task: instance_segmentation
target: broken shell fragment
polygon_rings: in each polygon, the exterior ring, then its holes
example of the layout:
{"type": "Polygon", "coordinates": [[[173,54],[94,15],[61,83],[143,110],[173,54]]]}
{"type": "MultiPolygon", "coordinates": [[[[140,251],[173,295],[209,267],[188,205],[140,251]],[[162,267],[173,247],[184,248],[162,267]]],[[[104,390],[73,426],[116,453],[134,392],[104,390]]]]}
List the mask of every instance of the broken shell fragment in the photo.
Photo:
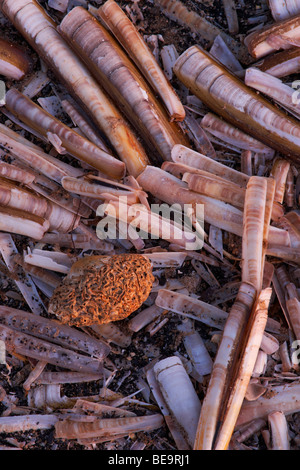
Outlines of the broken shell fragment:
{"type": "Polygon", "coordinates": [[[23,49],[9,41],[2,38],[0,38],[0,74],[10,79],[17,80],[22,80],[29,71],[31,66],[31,62],[29,58],[23,49]]]}
{"type": "Polygon", "coordinates": [[[256,63],[256,67],[262,71],[279,78],[287,76],[291,74],[299,72],[300,64],[300,51],[298,47],[294,47],[294,48],[282,51],[268,56],[256,63]]]}
{"type": "Polygon", "coordinates": [[[150,294],[154,278],[150,261],[142,255],[124,254],[120,255],[87,257],[74,263],[69,273],[61,285],[55,291],[50,303],[49,310],[53,313],[64,323],[71,325],[78,326],[107,323],[124,319],[140,307],[150,294]]]}
{"type": "Polygon", "coordinates": [[[215,38],[220,35],[229,48],[240,57],[241,57],[245,54],[244,47],[239,45],[238,42],[229,35],[225,33],[219,28],[194,11],[187,8],[184,3],[179,0],[155,0],[154,3],[158,5],[166,16],[170,19],[185,27],[188,27],[192,32],[206,40],[208,43],[212,44],[215,38]]]}
{"type": "Polygon", "coordinates": [[[274,411],[268,415],[268,421],[271,432],[272,450],[290,450],[290,438],[288,430],[288,426],[286,418],[284,413],[280,411],[274,411]]]}
{"type": "Polygon", "coordinates": [[[266,26],[262,30],[251,33],[247,36],[244,41],[251,55],[256,58],[261,58],[274,52],[281,49],[289,49],[295,46],[299,47],[299,42],[300,26],[299,28],[300,21],[299,14],[291,18],[288,18],[282,21],[266,26]]]}
{"type": "Polygon", "coordinates": [[[276,22],[284,20],[300,13],[300,4],[299,0],[269,0],[269,7],[271,11],[272,16],[276,22]]]}
{"type": "Polygon", "coordinates": [[[260,397],[255,401],[252,402],[244,401],[236,425],[238,427],[250,422],[254,419],[267,418],[270,413],[280,411],[284,413],[287,416],[300,411],[300,403],[299,396],[300,386],[298,382],[294,383],[274,386],[270,391],[272,393],[267,393],[260,397]]]}
{"type": "Polygon", "coordinates": [[[0,230],[5,232],[9,232],[26,236],[30,237],[34,239],[39,240],[43,237],[45,233],[49,228],[49,222],[46,220],[40,217],[25,211],[13,208],[8,208],[4,206],[0,206],[0,230]]]}
{"type": "MultiPolygon", "coordinates": [[[[243,132],[234,126],[231,125],[227,122],[221,119],[213,113],[207,113],[201,121],[201,127],[209,133],[227,143],[242,149],[249,150],[266,155],[266,157],[272,158],[275,153],[273,149],[265,145],[258,140],[243,132]]],[[[245,72],[247,73],[249,69],[245,72]]]]}
{"type": "Polygon", "coordinates": [[[154,368],[154,372],[164,398],[170,411],[174,416],[179,425],[183,430],[183,432],[192,448],[196,432],[198,420],[201,408],[201,404],[190,379],[180,359],[174,356],[162,360],[155,364],[154,368]]]}

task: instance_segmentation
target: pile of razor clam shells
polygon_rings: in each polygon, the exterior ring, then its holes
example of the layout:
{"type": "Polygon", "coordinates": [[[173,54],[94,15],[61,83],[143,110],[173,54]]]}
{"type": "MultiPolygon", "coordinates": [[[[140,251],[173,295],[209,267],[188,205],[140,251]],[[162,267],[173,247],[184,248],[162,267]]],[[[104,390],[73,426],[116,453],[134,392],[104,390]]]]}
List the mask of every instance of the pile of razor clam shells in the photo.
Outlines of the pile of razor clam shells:
{"type": "Polygon", "coordinates": [[[300,448],[300,94],[300,0],[265,0],[249,2],[242,0],[47,0],[0,0],[0,273],[0,449],[147,450],[295,450],[300,448]],[[183,219],[171,218],[153,208],[176,207],[183,219]]]}

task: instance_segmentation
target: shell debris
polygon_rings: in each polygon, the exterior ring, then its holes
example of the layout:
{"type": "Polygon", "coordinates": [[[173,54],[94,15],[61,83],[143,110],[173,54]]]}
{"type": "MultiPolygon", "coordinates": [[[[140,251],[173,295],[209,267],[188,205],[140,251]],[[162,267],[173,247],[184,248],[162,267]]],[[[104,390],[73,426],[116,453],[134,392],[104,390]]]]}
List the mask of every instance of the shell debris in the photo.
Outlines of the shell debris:
{"type": "Polygon", "coordinates": [[[0,365],[0,449],[94,450],[121,451],[149,450],[182,453],[193,450],[299,450],[300,434],[300,142],[299,82],[294,78],[300,70],[300,2],[296,0],[243,1],[153,0],[0,0],[0,365]]]}

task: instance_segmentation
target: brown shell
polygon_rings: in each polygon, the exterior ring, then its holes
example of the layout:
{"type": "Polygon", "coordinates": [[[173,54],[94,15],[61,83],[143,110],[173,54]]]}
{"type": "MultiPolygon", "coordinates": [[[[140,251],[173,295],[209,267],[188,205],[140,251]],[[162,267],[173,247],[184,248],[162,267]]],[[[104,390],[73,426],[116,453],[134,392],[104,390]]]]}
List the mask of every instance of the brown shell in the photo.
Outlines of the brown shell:
{"type": "Polygon", "coordinates": [[[93,324],[101,324],[124,319],[140,307],[149,295],[153,284],[154,278],[150,261],[141,255],[131,254],[108,256],[91,256],[79,261],[73,265],[71,271],[66,277],[61,285],[55,290],[48,309],[64,323],[76,326],[85,326],[93,324]]]}

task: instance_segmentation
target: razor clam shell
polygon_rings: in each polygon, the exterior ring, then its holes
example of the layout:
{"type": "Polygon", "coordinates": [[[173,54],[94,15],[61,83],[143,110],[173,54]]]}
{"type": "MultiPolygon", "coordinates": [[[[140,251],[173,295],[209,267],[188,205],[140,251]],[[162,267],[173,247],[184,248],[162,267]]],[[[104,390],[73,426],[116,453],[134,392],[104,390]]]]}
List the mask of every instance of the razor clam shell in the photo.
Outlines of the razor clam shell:
{"type": "Polygon", "coordinates": [[[227,449],[237,421],[239,414],[254,367],[261,342],[263,333],[267,322],[268,311],[272,290],[271,288],[267,288],[259,293],[257,302],[251,313],[249,321],[247,334],[245,335],[244,344],[242,348],[240,361],[237,366],[237,373],[228,398],[221,426],[217,434],[216,441],[214,446],[215,450],[225,450],[227,449]]]}
{"type": "Polygon", "coordinates": [[[279,349],[280,358],[282,363],[282,372],[289,372],[293,369],[292,364],[289,352],[288,346],[286,341],[284,341],[284,342],[280,344],[279,349]]]}
{"type": "Polygon", "coordinates": [[[270,429],[271,440],[272,446],[272,450],[290,450],[290,438],[288,428],[288,424],[285,416],[283,412],[279,411],[275,411],[268,415],[268,422],[270,429]]]}
{"type": "Polygon", "coordinates": [[[294,298],[290,298],[286,300],[286,307],[288,312],[291,325],[292,328],[294,332],[296,340],[300,340],[300,301],[296,297],[294,298]]]}
{"type": "Polygon", "coordinates": [[[50,201],[55,205],[57,205],[74,214],[81,217],[86,218],[90,217],[92,213],[92,209],[82,200],[74,194],[70,194],[68,191],[64,191],[61,185],[43,175],[36,173],[36,177],[33,183],[28,184],[28,187],[45,198],[50,201]]]}
{"type": "Polygon", "coordinates": [[[230,36],[225,33],[219,28],[208,21],[203,17],[199,15],[194,11],[190,10],[179,0],[154,0],[154,3],[160,6],[163,12],[167,17],[183,26],[190,28],[195,33],[212,44],[215,38],[220,35],[228,46],[239,58],[245,55],[244,47],[240,45],[230,36]]]}
{"type": "Polygon", "coordinates": [[[32,183],[35,179],[35,174],[31,172],[18,167],[18,166],[4,162],[0,161],[0,175],[5,178],[7,178],[14,181],[17,181],[26,185],[32,183]]]}
{"type": "Polygon", "coordinates": [[[264,72],[276,77],[280,78],[299,72],[300,68],[300,52],[298,47],[294,47],[294,48],[274,54],[272,54],[264,59],[256,63],[255,66],[264,72]]]}
{"type": "Polygon", "coordinates": [[[105,358],[109,354],[110,348],[102,342],[93,338],[82,332],[63,324],[59,323],[58,321],[52,320],[27,312],[2,305],[0,308],[0,324],[16,330],[59,345],[66,348],[79,351],[87,354],[94,358],[101,360],[105,358]]]}
{"type": "Polygon", "coordinates": [[[88,356],[85,356],[74,351],[46,341],[10,328],[0,325],[0,339],[5,342],[5,347],[8,352],[18,354],[39,360],[44,360],[51,364],[53,364],[66,369],[84,372],[99,373],[102,369],[102,363],[88,356]]]}
{"type": "Polygon", "coordinates": [[[157,306],[163,309],[172,311],[183,316],[189,316],[212,327],[219,329],[223,328],[227,318],[228,314],[219,308],[187,295],[182,294],[164,289],[160,289],[157,297],[155,303],[157,306]]]}
{"type": "MultiPolygon", "coordinates": [[[[165,105],[168,111],[171,120],[175,120],[182,121],[185,116],[185,111],[183,106],[169,82],[166,78],[160,67],[154,58],[152,53],[135,26],[129,19],[117,3],[112,0],[108,0],[98,9],[97,14],[105,25],[115,37],[126,51],[136,65],[138,69],[144,76],[146,80],[150,83],[165,105]]],[[[165,48],[162,48],[162,55],[165,48]]]]}
{"type": "Polygon", "coordinates": [[[75,125],[77,125],[81,132],[84,136],[98,147],[107,153],[111,153],[111,151],[105,143],[103,139],[98,136],[92,125],[88,120],[88,119],[83,112],[71,98],[61,100],[61,105],[64,110],[69,116],[75,125]]]}
{"type": "Polygon", "coordinates": [[[259,293],[262,287],[262,283],[264,255],[263,251],[264,231],[265,210],[266,206],[267,186],[267,179],[253,175],[249,180],[246,191],[243,224],[242,251],[242,281],[252,283],[259,293]]]}
{"type": "Polygon", "coordinates": [[[97,403],[82,399],[78,399],[75,405],[76,411],[86,411],[91,412],[95,415],[99,416],[111,415],[115,417],[137,416],[134,412],[101,403],[97,403]]]}
{"type": "Polygon", "coordinates": [[[97,380],[101,379],[103,375],[102,374],[89,374],[77,372],[70,371],[58,372],[48,372],[46,371],[41,373],[35,381],[36,385],[45,384],[45,385],[52,384],[77,383],[86,382],[97,380]]]}
{"type": "Polygon", "coordinates": [[[267,393],[260,397],[255,402],[244,402],[241,409],[235,426],[239,427],[250,422],[254,419],[263,418],[265,419],[271,412],[278,411],[282,411],[287,416],[293,413],[298,413],[300,410],[300,384],[296,382],[291,384],[275,385],[269,389],[271,393],[267,393]]]}
{"type": "Polygon", "coordinates": [[[32,214],[23,210],[16,209],[12,208],[8,208],[4,206],[0,206],[0,229],[1,231],[13,233],[23,235],[32,238],[36,240],[40,240],[44,236],[45,232],[49,229],[50,225],[48,221],[38,216],[32,214]]]}
{"type": "Polygon", "coordinates": [[[242,149],[246,150],[250,150],[257,153],[262,154],[269,158],[274,156],[275,152],[273,149],[265,145],[261,142],[228,123],[212,113],[208,113],[201,119],[201,126],[207,131],[211,134],[220,139],[230,144],[242,149]]]}
{"type": "Polygon", "coordinates": [[[144,432],[153,430],[159,428],[163,425],[163,417],[159,414],[153,414],[153,415],[133,417],[117,418],[111,418],[103,419],[97,418],[90,422],[83,422],[66,419],[62,421],[57,421],[55,425],[55,432],[56,438],[73,439],[77,439],[107,437],[109,441],[113,436],[126,435],[142,431],[144,432]]]}
{"type": "Polygon", "coordinates": [[[42,250],[35,247],[31,252],[30,248],[27,248],[27,252],[24,256],[24,261],[29,264],[39,267],[47,269],[51,271],[56,271],[62,273],[67,274],[75,260],[75,257],[70,256],[68,253],[59,252],[42,250]]]}
{"type": "Polygon", "coordinates": [[[161,59],[164,73],[168,80],[172,80],[173,76],[173,66],[179,55],[176,48],[174,44],[170,44],[170,45],[163,46],[161,50],[161,59]]]}
{"type": "Polygon", "coordinates": [[[248,176],[252,176],[252,151],[250,150],[243,150],[241,153],[241,172],[247,174],[248,176]]]}
{"type": "Polygon", "coordinates": [[[190,446],[188,444],[187,440],[174,417],[171,415],[166,402],[164,398],[153,369],[153,367],[147,370],[146,375],[150,388],[155,400],[161,411],[164,417],[165,422],[176,444],[178,450],[189,450],[190,446]]]}
{"type": "Polygon", "coordinates": [[[227,22],[228,26],[229,33],[232,35],[238,34],[239,30],[239,25],[237,13],[235,5],[235,0],[222,0],[222,2],[227,22]]]}
{"type": "MultiPolygon", "coordinates": [[[[253,369],[252,376],[254,378],[258,377],[264,374],[265,373],[268,359],[267,353],[261,349],[260,349],[258,353],[256,361],[253,369]]],[[[256,387],[256,392],[260,394],[259,395],[255,395],[255,399],[259,397],[261,392],[262,391],[266,391],[266,388],[261,386],[261,385],[254,382],[252,385],[256,387]],[[262,389],[259,388],[262,387],[262,389]]],[[[245,396],[247,397],[245,398],[249,400],[249,396],[245,396]]],[[[251,383],[251,379],[248,388],[248,390],[251,383]]],[[[247,389],[247,395],[248,393],[249,389],[248,391],[247,389]]]]}
{"type": "Polygon", "coordinates": [[[300,127],[299,122],[278,109],[263,97],[259,96],[214,60],[202,49],[198,46],[192,46],[179,57],[174,66],[174,72],[181,81],[216,114],[221,116],[228,122],[274,149],[282,153],[288,158],[297,162],[300,149],[299,145],[300,127]]]}
{"type": "MultiPolygon", "coordinates": [[[[137,178],[139,183],[143,189],[169,205],[175,204],[180,204],[183,209],[185,204],[197,204],[204,205],[204,212],[205,220],[210,224],[234,234],[242,237],[243,215],[242,211],[229,204],[189,190],[184,182],[163,170],[156,167],[148,166],[137,178]]],[[[269,243],[275,245],[290,246],[289,234],[285,230],[270,226],[269,233],[269,243]]],[[[248,181],[250,178],[240,172],[239,181],[248,181]]],[[[197,161],[198,155],[195,151],[195,158],[197,161]]],[[[222,170],[226,166],[222,165],[222,170]]],[[[181,146],[178,150],[182,150],[181,146]]]]}
{"type": "Polygon", "coordinates": [[[57,274],[48,270],[34,266],[24,262],[23,257],[18,254],[14,256],[14,261],[23,268],[24,271],[32,276],[35,284],[39,281],[48,287],[48,292],[51,292],[51,297],[55,288],[59,285],[61,281],[61,277],[57,274]]]}
{"type": "Polygon", "coordinates": [[[284,199],[285,204],[290,208],[294,206],[295,202],[295,192],[294,179],[294,175],[292,170],[292,166],[290,168],[287,175],[286,181],[286,185],[284,199]]]}
{"type": "Polygon", "coordinates": [[[206,176],[188,173],[185,173],[183,176],[182,181],[187,182],[189,190],[217,199],[221,200],[239,208],[243,208],[245,200],[245,189],[238,186],[233,183],[219,178],[215,178],[212,173],[210,177],[206,176]]]}
{"type": "Polygon", "coordinates": [[[70,407],[76,402],[76,398],[70,398],[65,395],[61,396],[61,384],[51,384],[49,385],[40,385],[33,388],[28,391],[27,399],[28,405],[32,408],[43,410],[44,409],[50,410],[55,410],[61,408],[65,409],[70,407]]]}
{"type": "Polygon", "coordinates": [[[240,287],[234,303],[229,313],[224,327],[223,334],[214,363],[206,395],[203,402],[194,445],[194,449],[201,450],[208,450],[212,448],[222,404],[222,400],[228,383],[232,374],[232,364],[234,364],[234,357],[237,357],[239,346],[239,341],[244,329],[255,301],[256,291],[253,285],[242,283],[240,287]]]}
{"type": "Polygon", "coordinates": [[[172,150],[172,159],[175,163],[179,163],[193,168],[206,171],[215,175],[223,178],[236,184],[241,187],[246,187],[249,180],[248,176],[223,164],[189,148],[181,145],[175,145],[172,150]]]}
{"type": "Polygon", "coordinates": [[[60,12],[65,13],[68,7],[69,1],[70,0],[48,0],[48,5],[49,7],[59,11],[60,12]]]}
{"type": "Polygon", "coordinates": [[[27,96],[31,99],[35,97],[50,81],[50,79],[47,74],[45,70],[41,69],[43,70],[39,70],[28,78],[26,81],[26,79],[22,82],[22,86],[20,87],[20,91],[26,96],[27,96]]]}
{"type": "Polygon", "coordinates": [[[102,185],[98,181],[94,181],[83,178],[82,179],[70,177],[64,177],[61,182],[64,189],[72,193],[78,194],[83,196],[101,200],[108,200],[111,195],[112,200],[113,199],[121,197],[125,197],[129,205],[130,204],[139,203],[138,193],[134,191],[130,191],[129,188],[124,188],[124,189],[112,186],[102,185]]]}
{"type": "Polygon", "coordinates": [[[35,194],[27,189],[15,185],[11,182],[0,177],[0,203],[4,206],[23,211],[26,211],[42,218],[49,222],[49,230],[61,232],[63,233],[71,231],[79,225],[80,217],[69,211],[46,199],[35,194]]]}
{"type": "Polygon", "coordinates": [[[271,355],[278,351],[279,347],[279,340],[274,336],[269,333],[265,332],[264,333],[260,347],[262,351],[264,351],[266,354],[271,355]]]}
{"type": "Polygon", "coordinates": [[[182,180],[183,177],[185,173],[189,174],[202,175],[200,176],[212,177],[215,179],[225,180],[227,178],[222,178],[222,177],[215,174],[215,173],[196,168],[180,163],[168,162],[164,162],[161,167],[161,169],[169,173],[179,179],[182,180]]]}
{"type": "Polygon", "coordinates": [[[275,100],[278,104],[285,108],[293,115],[299,120],[300,116],[300,108],[298,103],[297,105],[298,100],[294,101],[295,89],[283,83],[280,79],[262,71],[257,68],[252,67],[247,69],[244,80],[246,85],[247,85],[275,100]]]}
{"type": "Polygon", "coordinates": [[[231,71],[234,73],[243,71],[243,68],[240,63],[236,58],[220,35],[218,35],[215,39],[212,46],[209,51],[211,55],[231,71]]]}
{"type": "Polygon", "coordinates": [[[276,184],[275,186],[275,190],[274,201],[278,202],[282,204],[284,200],[284,196],[287,176],[288,172],[290,168],[290,164],[287,160],[278,158],[274,161],[271,171],[271,175],[275,180],[276,184]]]}
{"type": "Polygon", "coordinates": [[[59,27],[60,31],[76,52],[80,55],[95,78],[121,110],[137,131],[139,131],[144,140],[146,146],[150,147],[152,151],[156,150],[157,154],[164,160],[170,159],[171,148],[178,143],[183,143],[186,139],[178,126],[174,123],[170,123],[166,114],[156,99],[148,85],[139,72],[131,63],[118,44],[109,34],[101,24],[96,21],[94,17],[81,7],[77,7],[65,16],[59,27]]]}
{"type": "Polygon", "coordinates": [[[136,332],[140,331],[143,328],[158,318],[163,314],[164,310],[164,309],[159,307],[154,304],[144,309],[133,317],[128,323],[128,327],[131,331],[136,332]]]}
{"type": "Polygon", "coordinates": [[[273,17],[276,22],[284,20],[300,13],[300,4],[299,0],[269,0],[269,7],[271,11],[273,17]]]}
{"type": "Polygon", "coordinates": [[[245,37],[244,41],[251,55],[255,58],[260,58],[269,55],[277,50],[284,49],[289,49],[294,46],[298,46],[300,38],[299,14],[295,16],[284,20],[264,27],[261,31],[251,33],[245,37]]]}
{"type": "Polygon", "coordinates": [[[0,74],[6,77],[6,78],[19,81],[24,79],[25,75],[29,72],[32,65],[30,58],[25,52],[22,48],[15,44],[0,37],[0,74]]]}
{"type": "Polygon", "coordinates": [[[29,43],[45,61],[62,83],[66,85],[70,92],[80,103],[104,133],[114,147],[121,160],[125,161],[128,171],[137,174],[143,169],[146,158],[144,150],[128,125],[114,106],[100,88],[86,68],[79,59],[70,49],[56,29],[57,25],[34,0],[6,0],[0,2],[0,8],[29,43]]]}
{"type": "Polygon", "coordinates": [[[159,384],[161,392],[171,413],[175,418],[179,425],[183,429],[191,448],[193,445],[197,426],[198,418],[200,413],[201,405],[200,401],[191,381],[181,361],[178,357],[174,356],[175,357],[169,357],[158,362],[154,366],[154,373],[159,384]]]}
{"type": "Polygon", "coordinates": [[[156,239],[160,238],[176,244],[183,248],[189,247],[192,243],[193,247],[197,242],[197,238],[194,232],[178,223],[170,221],[166,218],[162,217],[158,214],[149,210],[141,204],[130,206],[119,201],[112,200],[105,205],[104,212],[111,217],[120,221],[128,226],[128,234],[133,239],[137,239],[136,227],[145,233],[150,234],[152,238],[156,239]]]}
{"type": "MultiPolygon", "coordinates": [[[[98,239],[93,239],[87,234],[82,233],[60,234],[50,233],[46,233],[40,241],[42,243],[53,245],[55,244],[61,247],[73,248],[87,250],[94,250],[108,252],[112,252],[114,248],[112,244],[98,239]]],[[[81,225],[79,226],[76,231],[80,229],[81,225]]]]}
{"type": "Polygon", "coordinates": [[[213,361],[207,350],[203,340],[198,332],[195,331],[190,333],[185,334],[183,341],[186,350],[192,363],[194,368],[199,375],[199,376],[203,376],[211,374],[213,365],[213,361]]]}
{"type": "Polygon", "coordinates": [[[43,198],[37,196],[32,192],[19,186],[13,182],[9,181],[4,178],[0,178],[0,204],[4,206],[12,207],[17,209],[26,210],[31,213],[39,216],[44,218],[48,208],[47,205],[47,201],[43,198]]]}
{"type": "Polygon", "coordinates": [[[23,389],[27,391],[29,391],[32,385],[35,381],[38,378],[45,368],[47,364],[47,361],[38,361],[32,370],[23,384],[23,389]]]}
{"type": "Polygon", "coordinates": [[[69,127],[64,124],[28,98],[20,92],[12,88],[6,93],[6,105],[7,109],[31,127],[35,129],[46,138],[50,132],[57,136],[61,141],[61,145],[73,156],[112,177],[117,179],[123,177],[125,172],[125,165],[120,161],[101,149],[69,127]]]}
{"type": "MultiPolygon", "coordinates": [[[[26,273],[22,273],[22,275],[18,275],[14,282],[24,298],[30,309],[33,313],[37,315],[41,315],[46,309],[42,301],[34,283],[31,278],[26,273]]],[[[16,263],[15,256],[18,255],[18,251],[11,234],[5,233],[0,233],[0,251],[4,261],[9,271],[14,272],[16,266],[15,263],[16,263]]]]}
{"type": "Polygon", "coordinates": [[[294,224],[292,222],[288,217],[282,216],[278,221],[278,225],[282,228],[286,229],[289,233],[291,242],[291,247],[294,248],[299,248],[300,246],[300,232],[297,226],[294,224]]]}
{"type": "Polygon", "coordinates": [[[59,419],[56,415],[52,414],[31,414],[29,415],[0,417],[0,433],[8,433],[29,431],[41,429],[51,429],[59,419]]]}
{"type": "Polygon", "coordinates": [[[127,332],[122,331],[117,325],[112,322],[107,324],[97,325],[90,325],[92,330],[98,337],[103,338],[108,342],[111,343],[111,342],[123,348],[128,347],[131,343],[131,334],[127,332]]]}
{"type": "Polygon", "coordinates": [[[138,181],[145,191],[148,191],[156,197],[169,205],[176,204],[180,204],[183,208],[185,204],[204,204],[205,214],[205,218],[207,222],[230,232],[241,235],[241,228],[242,212],[238,209],[221,201],[190,191],[187,187],[185,183],[166,172],[156,167],[152,167],[148,166],[144,172],[138,177],[138,181]]]}
{"type": "Polygon", "coordinates": [[[185,118],[182,124],[190,139],[194,144],[197,151],[200,152],[213,159],[216,159],[216,153],[207,133],[202,127],[199,119],[195,119],[192,113],[188,109],[185,118]]]}
{"type": "Polygon", "coordinates": [[[237,431],[234,434],[234,438],[237,442],[241,442],[245,441],[254,434],[261,430],[266,425],[266,421],[263,419],[257,419],[252,422],[242,427],[237,431]]]}
{"type": "Polygon", "coordinates": [[[62,177],[67,176],[72,176],[76,177],[82,175],[83,171],[75,168],[59,160],[44,152],[38,147],[17,133],[11,130],[7,127],[1,124],[0,125],[0,146],[4,148],[15,156],[19,160],[27,165],[31,168],[41,173],[59,183],[60,183],[62,177]]]}
{"type": "Polygon", "coordinates": [[[143,253],[143,256],[147,257],[150,261],[153,267],[153,268],[168,267],[181,267],[185,260],[187,256],[187,253],[181,252],[163,252],[161,253],[143,253]]]}
{"type": "Polygon", "coordinates": [[[269,244],[266,253],[269,256],[276,257],[274,258],[279,258],[283,261],[290,262],[297,264],[300,264],[299,253],[299,249],[290,247],[288,246],[283,246],[274,244],[269,244]]]}

